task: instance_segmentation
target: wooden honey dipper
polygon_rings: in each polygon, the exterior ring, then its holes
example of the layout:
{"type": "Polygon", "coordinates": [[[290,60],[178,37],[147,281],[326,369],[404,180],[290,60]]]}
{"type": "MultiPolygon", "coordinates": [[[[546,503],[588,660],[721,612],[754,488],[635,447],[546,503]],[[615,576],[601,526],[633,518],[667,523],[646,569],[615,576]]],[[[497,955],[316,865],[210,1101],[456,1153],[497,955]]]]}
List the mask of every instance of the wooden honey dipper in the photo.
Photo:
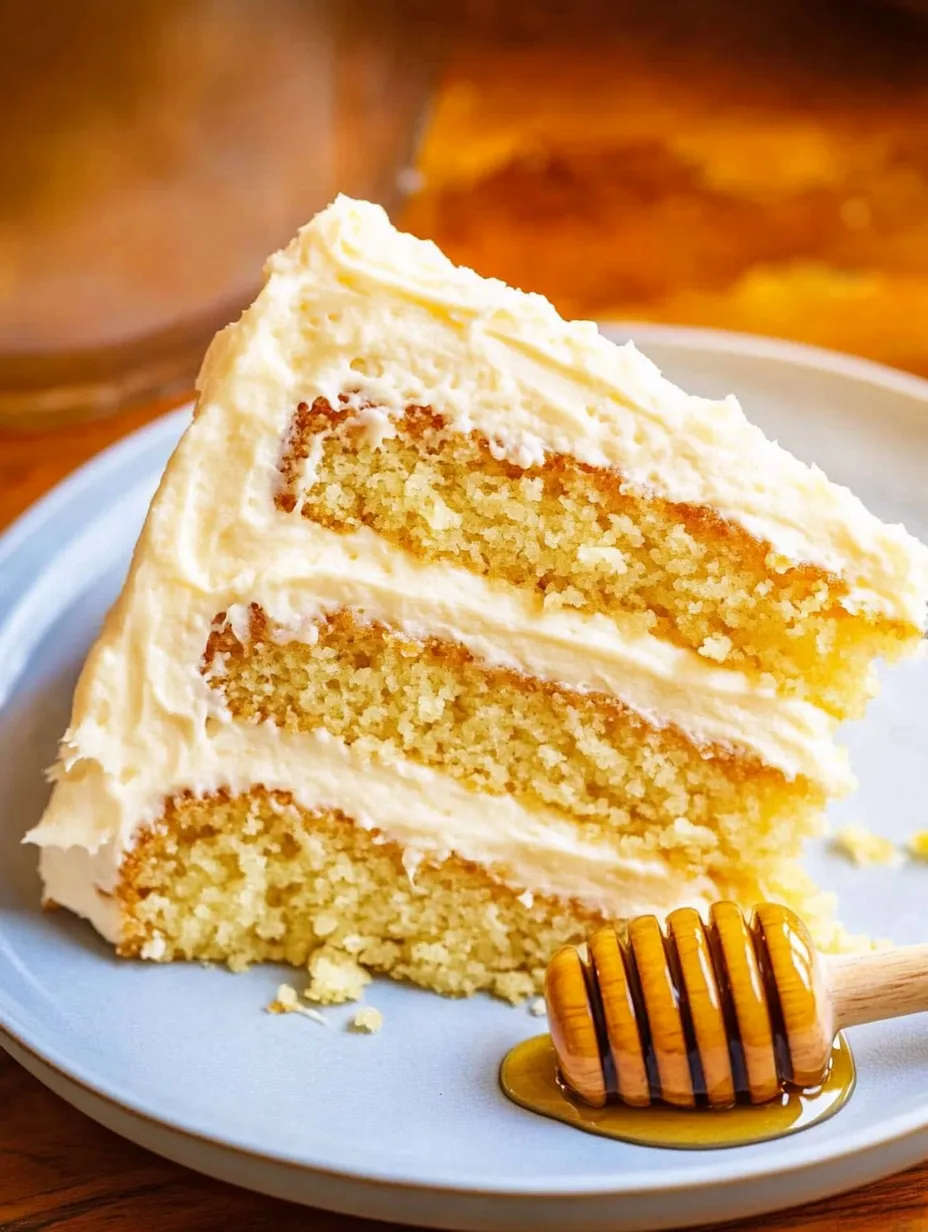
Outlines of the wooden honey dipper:
{"type": "Polygon", "coordinates": [[[748,922],[736,903],[722,902],[712,905],[707,926],[693,907],[672,911],[663,930],[654,915],[600,928],[588,941],[586,956],[576,945],[559,949],[548,965],[545,988],[551,1034],[563,1083],[586,1103],[600,1108],[611,1098],[642,1108],[657,1100],[678,1107],[731,1107],[740,1096],[758,1104],[776,1098],[787,1084],[806,1089],[820,1086],[827,1076],[835,1033],[846,1027],[928,1010],[928,943],[847,957],[819,955],[803,922],[787,908],[773,904],[759,905],[748,922]]]}

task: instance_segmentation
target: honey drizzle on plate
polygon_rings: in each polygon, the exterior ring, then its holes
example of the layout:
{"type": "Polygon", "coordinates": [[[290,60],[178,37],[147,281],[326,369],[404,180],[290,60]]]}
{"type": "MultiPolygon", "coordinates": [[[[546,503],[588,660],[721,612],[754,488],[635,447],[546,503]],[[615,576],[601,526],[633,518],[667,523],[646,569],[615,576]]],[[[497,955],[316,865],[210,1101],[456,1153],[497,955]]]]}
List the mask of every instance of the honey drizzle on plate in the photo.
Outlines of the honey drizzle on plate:
{"type": "Polygon", "coordinates": [[[835,1039],[828,1076],[820,1088],[809,1090],[786,1089],[780,1097],[762,1105],[738,1104],[728,1109],[681,1109],[658,1105],[646,1108],[633,1108],[616,1101],[597,1109],[571,1095],[559,1079],[555,1052],[549,1034],[524,1040],[507,1053],[500,1067],[500,1084],[505,1095],[517,1105],[543,1116],[557,1120],[589,1133],[646,1146],[679,1149],[718,1149],[767,1141],[805,1129],[834,1115],[849,1099],[856,1081],[856,1070],[847,1042],[841,1034],[835,1039]]]}

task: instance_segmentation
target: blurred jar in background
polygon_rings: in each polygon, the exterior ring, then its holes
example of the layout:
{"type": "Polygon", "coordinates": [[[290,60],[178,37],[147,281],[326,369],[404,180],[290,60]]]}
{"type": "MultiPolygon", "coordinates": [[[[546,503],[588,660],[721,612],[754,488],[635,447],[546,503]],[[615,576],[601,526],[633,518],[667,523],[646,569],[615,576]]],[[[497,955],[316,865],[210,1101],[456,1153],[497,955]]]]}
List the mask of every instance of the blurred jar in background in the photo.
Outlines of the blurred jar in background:
{"type": "Polygon", "coordinates": [[[402,226],[437,241],[454,260],[549,296],[566,316],[664,321],[766,333],[820,343],[928,373],[928,16],[874,0],[672,0],[289,0],[0,0],[0,143],[0,421],[54,422],[61,417],[102,412],[192,381],[210,336],[250,302],[265,258],[339,190],[382,202],[402,226]]]}
{"type": "Polygon", "coordinates": [[[340,188],[392,205],[426,96],[431,57],[427,37],[400,38],[398,33],[414,34],[421,5],[331,0],[0,0],[0,41],[4,62],[0,94],[0,422],[45,423],[112,410],[134,400],[190,385],[210,336],[248,304],[258,285],[263,261],[340,188]]]}

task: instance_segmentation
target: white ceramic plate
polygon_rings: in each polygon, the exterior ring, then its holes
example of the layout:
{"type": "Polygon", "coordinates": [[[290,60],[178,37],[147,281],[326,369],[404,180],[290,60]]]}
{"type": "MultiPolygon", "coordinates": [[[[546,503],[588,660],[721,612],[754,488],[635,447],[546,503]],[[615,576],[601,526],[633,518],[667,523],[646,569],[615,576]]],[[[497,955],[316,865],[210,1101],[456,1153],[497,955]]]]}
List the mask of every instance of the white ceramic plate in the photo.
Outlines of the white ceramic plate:
{"type": "MultiPolygon", "coordinates": [[[[526,1012],[483,998],[458,1003],[387,982],[374,983],[367,999],[385,1012],[383,1033],[365,1038],[345,1031],[350,1008],[326,1012],[330,1025],[262,1013],[283,973],[265,967],[237,977],[219,969],[120,962],[87,926],[64,913],[41,914],[35,852],[18,841],[39,815],[48,791],[42,775],[67,720],[73,681],[104,612],[116,594],[147,505],[185,417],[180,413],[130,438],[76,474],[32,510],[0,542],[0,1036],[13,1055],[61,1095],[106,1125],[156,1151],[213,1175],[291,1199],[377,1218],[449,1228],[501,1229],[655,1229],[739,1216],[803,1202],[874,1179],[928,1155],[928,1021],[923,1017],[852,1031],[860,1083],[846,1110],[828,1123],[772,1144],[702,1154],[658,1151],[590,1137],[509,1105],[496,1086],[497,1063],[510,1045],[542,1026],[526,1012]]],[[[928,384],[856,360],[780,343],[694,331],[642,328],[632,332],[671,377],[694,391],[718,394],[734,390],[768,433],[854,488],[880,514],[928,538],[928,384]]],[[[900,839],[928,823],[927,663],[893,670],[865,722],[846,729],[862,787],[834,813],[900,839]]],[[[850,927],[905,942],[927,938],[928,866],[857,870],[819,850],[809,855],[822,882],[840,891],[844,918],[850,927]]]]}

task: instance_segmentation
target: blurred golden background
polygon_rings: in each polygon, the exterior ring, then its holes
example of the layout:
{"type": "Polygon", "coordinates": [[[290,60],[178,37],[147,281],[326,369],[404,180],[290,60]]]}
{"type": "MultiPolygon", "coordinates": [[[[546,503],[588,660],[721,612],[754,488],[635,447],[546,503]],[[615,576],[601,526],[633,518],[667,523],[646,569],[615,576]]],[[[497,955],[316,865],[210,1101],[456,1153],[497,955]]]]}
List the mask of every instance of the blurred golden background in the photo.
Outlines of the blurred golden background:
{"type": "Polygon", "coordinates": [[[756,332],[817,343],[928,374],[928,15],[922,6],[855,0],[472,0],[150,0],[52,0],[40,5],[0,0],[0,39],[6,62],[0,93],[0,421],[27,427],[110,413],[190,385],[210,335],[244,306],[257,288],[262,260],[340,189],[383,202],[406,228],[436,240],[454,260],[550,297],[566,316],[670,322],[756,332]]]}
{"type": "MultiPolygon", "coordinates": [[[[547,27],[536,5],[534,27],[524,4],[494,45],[485,38],[459,50],[446,72],[419,157],[421,184],[403,213],[408,229],[435,239],[454,260],[546,295],[567,315],[670,322],[771,334],[845,350],[928,375],[928,18],[876,3],[700,0],[658,4],[625,0],[610,6],[577,5],[549,8],[547,27]]],[[[485,24],[499,6],[483,5],[485,24]]]]}

